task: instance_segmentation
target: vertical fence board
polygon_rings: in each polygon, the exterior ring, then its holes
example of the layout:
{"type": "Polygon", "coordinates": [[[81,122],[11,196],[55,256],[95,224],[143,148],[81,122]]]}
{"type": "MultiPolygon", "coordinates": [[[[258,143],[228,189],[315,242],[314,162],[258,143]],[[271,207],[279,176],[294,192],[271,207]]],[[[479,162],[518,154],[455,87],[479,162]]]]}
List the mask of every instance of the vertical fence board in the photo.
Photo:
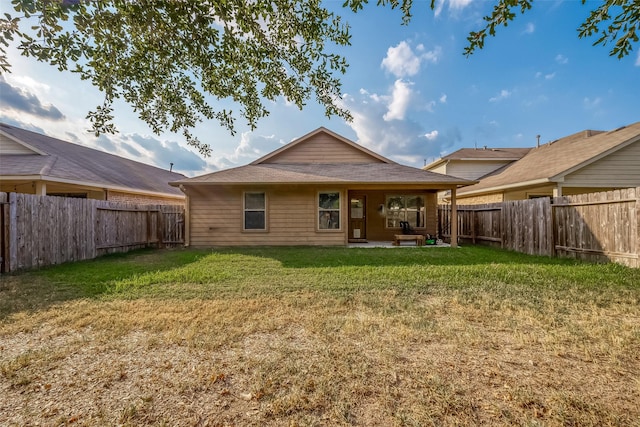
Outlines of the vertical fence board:
{"type": "MultiPolygon", "coordinates": [[[[464,218],[460,223],[460,235],[470,242],[499,241],[504,248],[533,255],[561,256],[582,259],[596,262],[611,261],[635,267],[640,267],[640,187],[613,191],[569,196],[504,202],[490,205],[458,206],[459,211],[464,218]]],[[[438,228],[443,236],[448,235],[448,207],[440,206],[438,216],[440,223],[438,228]]]]}
{"type": "Polygon", "coordinates": [[[17,193],[0,193],[0,202],[9,201],[0,206],[0,241],[3,257],[0,272],[7,272],[93,258],[110,252],[123,251],[145,247],[175,246],[183,244],[184,228],[184,207],[178,205],[166,206],[144,206],[93,200],[33,195],[17,193]]]}

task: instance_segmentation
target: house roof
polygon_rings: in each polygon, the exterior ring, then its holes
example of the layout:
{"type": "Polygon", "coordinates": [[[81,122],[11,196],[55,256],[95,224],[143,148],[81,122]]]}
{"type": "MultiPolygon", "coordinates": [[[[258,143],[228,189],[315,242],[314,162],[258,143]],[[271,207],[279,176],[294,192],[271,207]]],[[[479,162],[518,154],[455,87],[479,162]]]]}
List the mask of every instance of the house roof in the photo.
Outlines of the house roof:
{"type": "Polygon", "coordinates": [[[167,182],[185,178],[182,174],[176,173],[86,147],[5,124],[0,122],[0,133],[21,145],[31,150],[34,154],[17,154],[3,155],[0,164],[0,176],[6,179],[37,179],[104,188],[121,191],[170,196],[183,196],[179,189],[169,186],[167,182]]]}
{"type": "Polygon", "coordinates": [[[194,184],[253,184],[257,183],[274,184],[300,184],[309,183],[342,184],[346,183],[353,184],[441,184],[446,186],[463,185],[468,185],[475,182],[459,178],[427,171],[405,165],[380,163],[362,164],[343,163],[337,164],[325,163],[327,164],[268,164],[250,165],[224,170],[193,178],[186,179],[169,183],[173,185],[194,184]]]}
{"type": "Polygon", "coordinates": [[[463,148],[440,158],[425,166],[424,169],[433,169],[441,164],[451,160],[470,161],[515,161],[520,159],[528,153],[532,148],[489,148],[485,147],[480,149],[474,148],[463,148]]]}
{"type": "Polygon", "coordinates": [[[437,185],[446,188],[461,185],[469,185],[476,182],[427,171],[412,167],[398,164],[351,141],[324,128],[320,128],[255,161],[248,165],[220,171],[192,178],[171,182],[173,186],[188,185],[270,184],[303,184],[312,183],[335,184],[402,184],[437,185]],[[354,149],[363,152],[372,160],[368,163],[344,163],[338,159],[332,164],[328,158],[320,162],[311,162],[271,163],[270,160],[288,150],[299,146],[320,133],[324,133],[354,149]]]}
{"type": "Polygon", "coordinates": [[[476,184],[460,190],[458,194],[467,195],[491,192],[506,189],[551,182],[560,182],[567,175],[596,161],[609,154],[640,140],[640,121],[639,122],[607,132],[595,131],[582,131],[532,149],[523,158],[485,176],[476,184]]]}

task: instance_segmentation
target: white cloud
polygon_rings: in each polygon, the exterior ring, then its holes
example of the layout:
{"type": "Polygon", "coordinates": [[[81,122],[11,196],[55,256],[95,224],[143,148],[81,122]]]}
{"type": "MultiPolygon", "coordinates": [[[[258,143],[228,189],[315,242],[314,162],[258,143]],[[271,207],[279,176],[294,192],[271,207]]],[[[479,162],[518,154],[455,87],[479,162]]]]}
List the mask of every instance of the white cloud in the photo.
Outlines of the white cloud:
{"type": "Polygon", "coordinates": [[[424,135],[424,136],[427,140],[432,141],[438,138],[439,132],[436,130],[434,130],[425,134],[424,135]]]}
{"type": "Polygon", "coordinates": [[[502,89],[499,94],[489,99],[490,102],[497,102],[508,98],[511,96],[511,92],[505,89],[502,89]]]}
{"type": "Polygon", "coordinates": [[[556,55],[555,60],[558,64],[562,64],[563,65],[568,63],[569,62],[568,58],[561,54],[557,54],[559,55],[556,55]]]}
{"type": "Polygon", "coordinates": [[[459,11],[463,9],[473,2],[473,0],[447,0],[437,0],[435,5],[434,14],[436,17],[440,15],[444,7],[445,3],[448,3],[448,7],[450,12],[455,12],[459,11]]]}
{"type": "Polygon", "coordinates": [[[443,104],[447,102],[447,95],[445,94],[443,94],[439,99],[440,102],[443,103],[443,104]]]}
{"type": "Polygon", "coordinates": [[[391,73],[397,77],[412,76],[418,73],[420,68],[420,61],[419,57],[415,55],[411,48],[406,41],[402,41],[395,47],[389,47],[386,55],[381,64],[382,68],[391,73]]]}
{"type": "Polygon", "coordinates": [[[546,73],[545,78],[546,80],[550,80],[554,78],[556,74],[555,72],[547,74],[546,73]]]}
{"type": "Polygon", "coordinates": [[[437,63],[442,55],[442,47],[436,46],[433,50],[425,51],[424,45],[420,44],[416,47],[417,54],[406,41],[401,41],[397,46],[388,48],[386,57],[381,61],[381,68],[399,78],[404,77],[414,76],[420,71],[421,63],[424,62],[437,63]]]}
{"type": "Polygon", "coordinates": [[[390,103],[389,102],[387,113],[384,114],[383,118],[385,121],[398,120],[403,120],[410,103],[412,96],[411,83],[402,81],[401,78],[395,81],[392,95],[390,103]]]}
{"type": "Polygon", "coordinates": [[[528,23],[525,28],[523,32],[523,34],[533,34],[535,31],[535,25],[532,23],[528,23]]]}
{"type": "Polygon", "coordinates": [[[433,63],[437,63],[440,59],[442,55],[442,49],[440,46],[436,46],[433,50],[429,51],[426,52],[420,55],[420,58],[425,61],[433,63]]]}
{"type": "Polygon", "coordinates": [[[640,67],[640,51],[639,51],[635,62],[635,66],[636,66],[640,67]]]}
{"type": "Polygon", "coordinates": [[[409,119],[386,121],[382,118],[388,113],[388,96],[377,96],[375,102],[371,94],[358,97],[343,97],[341,106],[350,110],[354,120],[348,124],[356,134],[358,143],[398,162],[419,167],[423,166],[424,159],[439,156],[441,152],[461,141],[460,133],[456,128],[443,132],[424,129],[422,124],[409,119]]]}

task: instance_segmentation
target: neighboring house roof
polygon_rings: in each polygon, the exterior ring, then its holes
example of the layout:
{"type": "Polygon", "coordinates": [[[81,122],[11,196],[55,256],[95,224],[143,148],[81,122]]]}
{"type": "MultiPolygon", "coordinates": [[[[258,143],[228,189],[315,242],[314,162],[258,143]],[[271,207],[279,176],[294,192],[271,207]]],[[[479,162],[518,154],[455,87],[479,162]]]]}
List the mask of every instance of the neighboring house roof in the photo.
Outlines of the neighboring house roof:
{"type": "Polygon", "coordinates": [[[4,179],[27,179],[53,181],[64,183],[105,188],[112,190],[158,195],[179,196],[184,196],[179,189],[169,186],[167,182],[185,178],[182,174],[176,173],[86,147],[8,125],[0,122],[0,134],[28,149],[32,154],[3,154],[0,163],[0,176],[4,179]]]}
{"type": "Polygon", "coordinates": [[[532,149],[523,158],[504,167],[480,179],[479,183],[460,190],[458,195],[467,195],[492,192],[512,188],[548,183],[561,182],[565,176],[635,142],[640,141],[640,121],[639,122],[607,132],[590,130],[579,132],[532,149]]]}
{"type": "Polygon", "coordinates": [[[398,164],[355,143],[324,128],[320,128],[247,165],[169,183],[176,186],[187,184],[219,185],[264,183],[271,184],[296,184],[313,183],[336,184],[405,184],[440,185],[448,187],[471,184],[475,181],[466,180],[398,164]],[[338,155],[335,162],[325,157],[322,161],[312,160],[307,163],[299,161],[300,157],[291,157],[299,160],[295,162],[271,162],[286,157],[287,150],[295,150],[304,144],[324,144],[324,141],[319,143],[313,138],[321,135],[331,137],[333,142],[339,141],[345,150],[338,155]],[[359,159],[353,162],[344,162],[342,156],[359,159]],[[361,157],[348,154],[353,151],[360,153],[361,157]]]}
{"type": "Polygon", "coordinates": [[[453,160],[466,161],[493,161],[497,160],[504,161],[515,161],[520,159],[528,153],[532,148],[488,148],[484,147],[479,149],[475,148],[462,148],[439,159],[438,159],[423,168],[428,170],[436,167],[445,162],[453,160]]]}

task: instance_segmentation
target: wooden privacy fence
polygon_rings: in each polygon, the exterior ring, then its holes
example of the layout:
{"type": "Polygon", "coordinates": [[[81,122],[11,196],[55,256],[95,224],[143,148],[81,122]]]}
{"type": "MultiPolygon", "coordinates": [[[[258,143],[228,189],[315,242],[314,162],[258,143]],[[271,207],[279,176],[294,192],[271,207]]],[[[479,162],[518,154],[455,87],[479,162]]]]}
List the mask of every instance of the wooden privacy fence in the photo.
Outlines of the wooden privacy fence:
{"type": "Polygon", "coordinates": [[[0,222],[1,272],[7,272],[93,258],[112,252],[122,252],[145,247],[168,247],[184,244],[184,207],[173,205],[138,205],[96,200],[33,195],[18,193],[0,193],[0,222]]]}
{"type": "MultiPolygon", "coordinates": [[[[634,267],[640,267],[640,187],[621,190],[551,198],[544,198],[479,205],[458,206],[458,238],[473,243],[499,244],[503,248],[534,255],[574,257],[598,262],[611,261],[634,267]]],[[[441,205],[438,210],[439,232],[443,237],[450,237],[451,217],[451,206],[441,205]]]]}

